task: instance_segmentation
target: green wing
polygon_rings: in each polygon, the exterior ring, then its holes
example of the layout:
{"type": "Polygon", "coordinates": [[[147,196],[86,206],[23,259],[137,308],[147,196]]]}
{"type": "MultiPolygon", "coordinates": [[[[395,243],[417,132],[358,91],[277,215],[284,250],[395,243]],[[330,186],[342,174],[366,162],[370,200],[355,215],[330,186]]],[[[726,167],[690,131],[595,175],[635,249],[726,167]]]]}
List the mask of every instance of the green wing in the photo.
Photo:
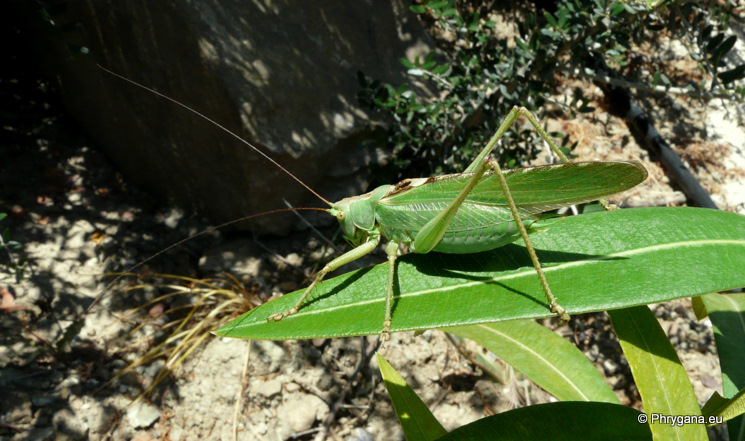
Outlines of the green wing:
{"type": "MultiPolygon", "coordinates": [[[[629,189],[644,181],[647,176],[646,169],[638,162],[632,161],[618,162],[578,162],[505,170],[504,174],[516,204],[523,212],[538,213],[562,207],[591,201],[629,189]]],[[[462,173],[423,179],[406,180],[396,185],[390,194],[380,200],[379,204],[391,207],[407,205],[414,207],[451,201],[455,198],[472,174],[462,173]]],[[[492,172],[487,172],[479,182],[463,203],[497,207],[507,206],[501,184],[497,176],[492,172]]]]}

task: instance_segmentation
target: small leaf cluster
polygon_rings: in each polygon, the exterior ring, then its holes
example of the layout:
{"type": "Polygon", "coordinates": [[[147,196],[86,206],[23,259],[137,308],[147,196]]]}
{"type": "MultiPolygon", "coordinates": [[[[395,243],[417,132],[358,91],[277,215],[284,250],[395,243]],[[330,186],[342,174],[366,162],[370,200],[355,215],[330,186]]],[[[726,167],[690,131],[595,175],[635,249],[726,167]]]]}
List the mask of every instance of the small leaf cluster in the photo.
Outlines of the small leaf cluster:
{"type": "MultiPolygon", "coordinates": [[[[514,105],[525,106],[541,119],[545,118],[545,105],[561,83],[572,78],[596,81],[606,78],[630,83],[631,87],[665,91],[677,84],[682,92],[742,99],[745,94],[745,64],[732,66],[728,56],[737,38],[727,33],[727,23],[732,6],[689,1],[651,1],[565,0],[557,3],[555,11],[537,10],[531,6],[519,6],[502,16],[514,16],[514,25],[497,23],[498,16],[483,2],[457,2],[453,0],[424,0],[410,8],[430,27],[438,49],[414,60],[401,59],[411,81],[400,85],[387,84],[359,73],[361,103],[382,115],[389,123],[380,133],[382,142],[392,149],[393,172],[375,172],[386,184],[404,176],[419,176],[462,171],[514,105]],[[647,59],[639,54],[639,48],[651,45],[647,52],[657,53],[666,40],[665,36],[682,42],[692,59],[697,61],[701,71],[696,78],[674,76],[666,62],[647,59]]],[[[499,153],[501,162],[510,167],[534,158],[541,149],[535,134],[526,128],[509,132],[499,153]]],[[[592,100],[576,88],[561,101],[572,113],[593,111],[592,100]]],[[[572,149],[564,139],[564,148],[572,149]]]]}
{"type": "MultiPolygon", "coordinates": [[[[745,96],[745,86],[735,83],[745,77],[745,64],[730,66],[726,61],[737,40],[736,35],[727,35],[726,30],[727,15],[722,15],[722,25],[713,25],[706,10],[695,10],[692,15],[690,22],[682,22],[690,30],[694,30],[698,32],[687,32],[688,35],[693,34],[695,38],[690,45],[695,49],[691,51],[691,58],[699,62],[703,70],[712,76],[712,81],[708,88],[714,88],[720,83],[724,86],[733,89],[740,97],[745,96]]],[[[705,82],[698,86],[704,90],[707,86],[705,82]]]]}
{"type": "Polygon", "coordinates": [[[81,22],[77,21],[71,21],[63,22],[58,19],[63,17],[68,7],[68,1],[36,0],[14,0],[15,6],[25,9],[24,13],[30,14],[45,24],[47,28],[54,36],[58,40],[64,43],[70,55],[71,60],[89,54],[89,47],[72,42],[75,38],[74,33],[81,30],[83,26],[81,22]]]}
{"type": "MultiPolygon", "coordinates": [[[[11,239],[10,234],[10,229],[7,227],[2,230],[0,237],[0,251],[7,256],[7,262],[4,264],[14,275],[18,283],[23,279],[24,275],[25,259],[23,258],[19,259],[14,256],[13,252],[23,250],[23,243],[11,239]]],[[[0,222],[4,220],[8,215],[5,213],[0,213],[0,222]]]]}

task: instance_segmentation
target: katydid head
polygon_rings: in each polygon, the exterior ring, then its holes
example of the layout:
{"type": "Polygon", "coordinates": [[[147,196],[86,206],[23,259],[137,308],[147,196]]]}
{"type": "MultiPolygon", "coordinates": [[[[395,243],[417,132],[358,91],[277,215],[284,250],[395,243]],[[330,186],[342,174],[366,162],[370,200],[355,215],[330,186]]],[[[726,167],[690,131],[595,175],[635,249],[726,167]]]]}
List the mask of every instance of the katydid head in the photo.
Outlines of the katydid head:
{"type": "Polygon", "coordinates": [[[392,186],[386,185],[378,188],[368,193],[362,195],[345,198],[333,204],[331,209],[325,210],[330,214],[338,219],[345,240],[351,245],[356,247],[366,242],[371,235],[380,235],[375,218],[375,209],[377,202],[387,194],[392,186]]]}

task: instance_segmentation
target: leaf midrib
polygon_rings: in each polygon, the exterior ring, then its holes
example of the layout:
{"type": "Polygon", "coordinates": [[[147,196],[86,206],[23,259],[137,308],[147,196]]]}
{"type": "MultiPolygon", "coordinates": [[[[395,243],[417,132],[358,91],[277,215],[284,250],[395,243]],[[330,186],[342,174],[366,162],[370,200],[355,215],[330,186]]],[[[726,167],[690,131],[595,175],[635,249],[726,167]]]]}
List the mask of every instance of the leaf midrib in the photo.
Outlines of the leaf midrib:
{"type": "Polygon", "coordinates": [[[526,352],[530,353],[543,362],[543,364],[553,371],[568,384],[586,401],[590,401],[589,397],[572,381],[561,370],[557,369],[553,363],[551,363],[544,357],[530,347],[523,344],[520,341],[516,340],[507,334],[500,332],[488,326],[482,325],[475,325],[478,327],[512,342],[523,349],[526,352]]]}
{"type": "MultiPolygon", "coordinates": [[[[643,254],[654,251],[685,246],[694,246],[718,244],[729,244],[745,246],[745,240],[702,240],[696,241],[678,242],[639,248],[597,257],[590,259],[576,261],[559,264],[543,268],[544,273],[548,273],[598,261],[611,260],[620,257],[643,254]]],[[[402,299],[455,290],[523,277],[529,273],[534,273],[535,269],[527,267],[512,273],[470,282],[460,283],[443,287],[409,292],[393,296],[395,298],[402,299]]],[[[376,299],[363,300],[311,311],[299,311],[295,316],[318,314],[336,310],[360,306],[376,304],[385,302],[385,298],[374,298],[376,299]]]]}

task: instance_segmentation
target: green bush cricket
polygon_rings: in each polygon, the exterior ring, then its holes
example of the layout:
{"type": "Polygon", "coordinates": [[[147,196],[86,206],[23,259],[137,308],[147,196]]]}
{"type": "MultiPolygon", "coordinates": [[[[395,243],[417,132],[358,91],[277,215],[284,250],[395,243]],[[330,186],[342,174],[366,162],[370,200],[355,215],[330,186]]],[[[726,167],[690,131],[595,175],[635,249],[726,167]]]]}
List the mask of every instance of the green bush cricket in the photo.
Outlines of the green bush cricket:
{"type": "Polygon", "coordinates": [[[385,185],[363,195],[349,197],[334,203],[329,202],[252,144],[203,114],[165,95],[104,69],[114,75],[170,101],[200,116],[236,138],[267,159],[332,208],[324,210],[338,219],[344,237],[354,248],[325,265],[291,309],[268,316],[267,321],[279,321],[298,312],[319,282],[330,272],[371,252],[380,244],[381,236],[389,240],[386,250],[389,266],[385,313],[381,333],[382,343],[388,341],[392,318],[392,303],[396,260],[403,244],[409,251],[422,254],[432,251],[457,254],[468,254],[495,249],[522,238],[546,296],[548,309],[566,323],[570,317],[552,293],[528,234],[538,231],[534,226],[537,214],[562,207],[591,201],[632,188],[646,179],[647,173],[644,167],[637,161],[591,162],[570,162],[540,124],[533,114],[523,107],[514,107],[487,144],[463,173],[426,178],[406,179],[394,185],[385,185]],[[488,158],[497,143],[520,116],[525,116],[563,163],[502,171],[496,160],[488,158]]]}
{"type": "Polygon", "coordinates": [[[566,322],[570,317],[551,291],[529,237],[536,214],[563,206],[587,202],[631,188],[646,179],[647,172],[639,162],[570,162],[527,109],[516,106],[508,115],[490,141],[463,173],[426,178],[404,180],[394,185],[385,185],[363,195],[346,198],[333,204],[327,211],[338,219],[345,239],[355,248],[328,263],[319,273],[294,306],[287,311],[271,315],[268,319],[278,321],[298,312],[309,295],[326,274],[371,252],[377,247],[382,236],[390,240],[386,248],[389,264],[389,278],[386,293],[386,307],[381,336],[383,343],[388,340],[391,323],[395,262],[402,244],[415,253],[439,252],[465,254],[491,250],[523,238],[547,299],[549,310],[566,322]],[[565,163],[561,164],[502,171],[497,162],[488,158],[491,152],[516,119],[524,114],[541,136],[565,163]]]}

